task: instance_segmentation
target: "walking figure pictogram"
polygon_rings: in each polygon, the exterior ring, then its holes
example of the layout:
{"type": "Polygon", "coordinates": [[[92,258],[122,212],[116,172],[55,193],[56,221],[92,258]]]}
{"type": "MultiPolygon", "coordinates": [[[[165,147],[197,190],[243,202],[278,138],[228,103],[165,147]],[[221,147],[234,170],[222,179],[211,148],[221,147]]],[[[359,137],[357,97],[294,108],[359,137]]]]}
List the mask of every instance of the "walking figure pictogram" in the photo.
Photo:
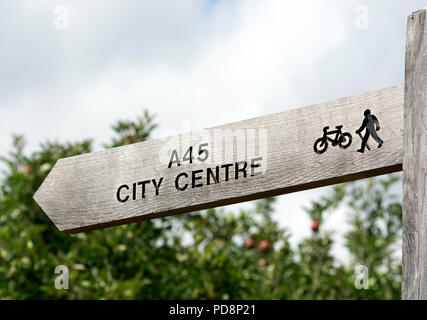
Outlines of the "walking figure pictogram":
{"type": "Polygon", "coordinates": [[[356,132],[361,138],[362,139],[362,143],[361,148],[356,151],[363,153],[364,153],[365,147],[367,147],[369,151],[370,149],[367,143],[367,142],[370,136],[377,142],[378,142],[378,148],[382,147],[383,141],[376,132],[380,130],[380,127],[379,122],[375,115],[371,114],[371,110],[367,109],[363,112],[365,117],[361,126],[356,132]],[[362,137],[361,133],[366,127],[365,135],[362,137]]]}

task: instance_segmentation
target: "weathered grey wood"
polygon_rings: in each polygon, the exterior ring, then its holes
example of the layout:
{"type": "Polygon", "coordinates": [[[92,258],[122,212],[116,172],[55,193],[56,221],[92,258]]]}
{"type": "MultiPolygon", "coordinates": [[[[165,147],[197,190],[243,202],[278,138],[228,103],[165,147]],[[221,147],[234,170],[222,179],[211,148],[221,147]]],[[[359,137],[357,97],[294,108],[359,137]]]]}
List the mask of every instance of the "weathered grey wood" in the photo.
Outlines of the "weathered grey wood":
{"type": "Polygon", "coordinates": [[[59,160],[35,195],[35,199],[59,229],[72,233],[187,212],[292,192],[398,171],[402,170],[403,116],[403,85],[376,91],[225,125],[186,135],[154,140],[59,160]],[[175,188],[174,179],[179,173],[202,169],[225,163],[244,160],[250,161],[249,155],[253,155],[251,151],[263,155],[262,168],[253,169],[263,174],[225,181],[223,172],[220,183],[179,191],[175,188]],[[181,158],[187,147],[191,145],[197,150],[199,143],[209,142],[209,159],[216,158],[214,163],[194,163],[168,168],[168,164],[159,158],[166,146],[182,147],[181,158]],[[385,144],[380,148],[370,139],[369,144],[372,149],[362,154],[356,151],[361,146],[361,139],[355,132],[360,126],[364,118],[363,113],[367,107],[378,117],[381,127],[379,133],[385,144]],[[120,203],[116,197],[117,187],[135,182],[160,177],[164,177],[158,197],[153,192],[153,185],[145,198],[120,203]],[[316,154],[313,150],[314,141],[323,135],[322,128],[329,125],[331,129],[343,124],[343,131],[352,133],[353,143],[346,149],[330,145],[324,154],[316,154]],[[217,148],[220,139],[216,138],[216,132],[225,132],[226,138],[235,135],[236,145],[229,152],[217,148]],[[238,135],[243,133],[243,139],[238,135]]]}
{"type": "Polygon", "coordinates": [[[402,299],[427,299],[427,173],[427,98],[426,94],[427,80],[427,42],[426,9],[411,14],[408,18],[406,48],[405,75],[404,122],[403,194],[403,250],[402,299]]]}

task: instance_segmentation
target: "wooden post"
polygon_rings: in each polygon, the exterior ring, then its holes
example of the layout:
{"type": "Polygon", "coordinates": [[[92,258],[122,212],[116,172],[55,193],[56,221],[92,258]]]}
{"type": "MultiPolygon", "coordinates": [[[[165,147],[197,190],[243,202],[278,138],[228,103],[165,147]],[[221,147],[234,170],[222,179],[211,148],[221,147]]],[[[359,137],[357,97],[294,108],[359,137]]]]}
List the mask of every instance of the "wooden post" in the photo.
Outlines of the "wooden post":
{"type": "Polygon", "coordinates": [[[426,9],[412,13],[408,18],[407,30],[405,69],[404,125],[403,185],[403,240],[402,265],[403,269],[402,276],[402,299],[427,299],[427,103],[426,94],[427,80],[427,42],[426,9]]]}

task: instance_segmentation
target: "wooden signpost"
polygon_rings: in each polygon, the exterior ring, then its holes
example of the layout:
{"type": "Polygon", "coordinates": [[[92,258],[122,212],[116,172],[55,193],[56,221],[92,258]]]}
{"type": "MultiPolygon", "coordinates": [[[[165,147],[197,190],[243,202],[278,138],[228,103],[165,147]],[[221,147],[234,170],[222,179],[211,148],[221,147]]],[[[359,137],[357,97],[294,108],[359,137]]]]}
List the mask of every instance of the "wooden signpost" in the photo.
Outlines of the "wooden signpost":
{"type": "Polygon", "coordinates": [[[426,60],[426,42],[425,9],[411,15],[408,20],[405,86],[397,86],[327,102],[168,138],[153,140],[59,160],[34,196],[36,201],[61,231],[74,233],[177,214],[298,191],[399,171],[404,169],[403,270],[403,298],[427,298],[427,195],[426,175],[427,147],[426,60]]]}
{"type": "MultiPolygon", "coordinates": [[[[72,233],[202,209],[297,191],[402,170],[403,117],[404,88],[400,86],[377,91],[235,123],[175,137],[148,141],[59,160],[35,195],[35,199],[60,230],[72,233]],[[364,112],[368,107],[378,119],[381,126],[379,133],[385,142],[381,148],[371,143],[371,151],[357,152],[363,141],[355,132],[363,123],[364,112]],[[331,141],[322,144],[323,130],[327,125],[332,132],[337,126],[342,126],[342,133],[347,132],[352,138],[340,143],[345,149],[331,141]]],[[[337,134],[326,135],[333,141],[337,134]]]]}
{"type": "Polygon", "coordinates": [[[402,299],[427,299],[427,91],[427,36],[426,9],[414,13],[408,17],[405,64],[404,141],[403,182],[403,217],[402,226],[403,230],[402,275],[402,299]]]}

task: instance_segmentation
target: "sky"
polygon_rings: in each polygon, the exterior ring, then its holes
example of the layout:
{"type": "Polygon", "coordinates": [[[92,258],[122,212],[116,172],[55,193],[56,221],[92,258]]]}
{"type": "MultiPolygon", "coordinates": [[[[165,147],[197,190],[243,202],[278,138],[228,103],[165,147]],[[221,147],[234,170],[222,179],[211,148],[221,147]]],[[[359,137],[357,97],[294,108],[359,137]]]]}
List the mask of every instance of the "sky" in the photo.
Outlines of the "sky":
{"type": "MultiPolygon", "coordinates": [[[[83,0],[63,1],[1,0],[0,5],[0,155],[6,155],[11,148],[11,133],[24,134],[28,142],[27,153],[38,149],[39,144],[47,140],[72,141],[93,137],[97,151],[110,139],[112,132],[110,126],[119,119],[132,119],[141,114],[144,108],[156,114],[159,127],[152,135],[155,139],[336,99],[403,83],[406,18],[412,12],[425,7],[425,2],[417,0],[398,1],[374,0],[369,1],[273,0],[163,0],[141,1],[83,0]]],[[[327,187],[278,197],[275,216],[293,234],[291,241],[295,244],[310,233],[310,220],[301,208],[331,189],[327,187]]],[[[339,210],[327,219],[326,229],[337,229],[334,251],[342,260],[347,258],[340,235],[346,230],[345,211],[339,210]]],[[[244,204],[231,207],[240,208],[251,204],[244,204]]]]}

